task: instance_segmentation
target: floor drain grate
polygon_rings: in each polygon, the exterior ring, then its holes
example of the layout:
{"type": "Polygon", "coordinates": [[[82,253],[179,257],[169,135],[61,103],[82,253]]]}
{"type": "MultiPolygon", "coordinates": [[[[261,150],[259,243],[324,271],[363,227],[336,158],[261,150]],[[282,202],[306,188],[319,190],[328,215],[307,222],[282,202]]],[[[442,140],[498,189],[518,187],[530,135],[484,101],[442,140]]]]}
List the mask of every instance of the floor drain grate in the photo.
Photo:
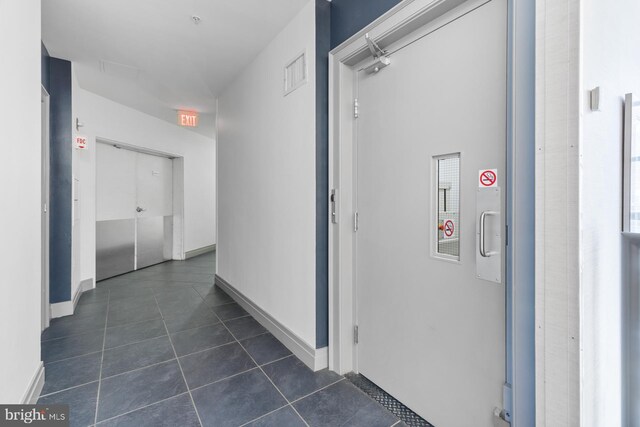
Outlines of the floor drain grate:
{"type": "Polygon", "coordinates": [[[345,376],[349,381],[383,406],[410,427],[435,427],[425,420],[365,377],[359,374],[350,373],[345,376]]]}

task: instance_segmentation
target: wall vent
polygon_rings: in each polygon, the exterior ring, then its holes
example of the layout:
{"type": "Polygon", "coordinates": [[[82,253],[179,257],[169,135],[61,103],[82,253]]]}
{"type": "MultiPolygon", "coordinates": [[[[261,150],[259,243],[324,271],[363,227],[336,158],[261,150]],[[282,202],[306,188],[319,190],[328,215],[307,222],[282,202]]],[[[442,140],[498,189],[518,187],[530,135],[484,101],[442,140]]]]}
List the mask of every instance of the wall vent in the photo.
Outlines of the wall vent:
{"type": "Polygon", "coordinates": [[[284,94],[285,96],[292,92],[303,85],[307,82],[307,72],[306,53],[303,52],[285,66],[284,73],[284,94]]]}

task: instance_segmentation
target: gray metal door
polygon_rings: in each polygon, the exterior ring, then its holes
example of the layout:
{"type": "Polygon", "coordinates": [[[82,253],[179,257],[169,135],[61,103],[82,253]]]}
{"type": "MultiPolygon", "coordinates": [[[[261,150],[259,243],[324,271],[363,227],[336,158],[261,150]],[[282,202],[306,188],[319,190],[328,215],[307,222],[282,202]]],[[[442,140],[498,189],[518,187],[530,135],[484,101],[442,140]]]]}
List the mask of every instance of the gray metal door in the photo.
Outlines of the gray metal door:
{"type": "Polygon", "coordinates": [[[359,339],[357,346],[357,370],[436,426],[493,426],[494,409],[502,409],[505,374],[505,306],[503,226],[506,144],[506,90],[507,12],[505,0],[493,0],[421,38],[408,38],[403,46],[390,53],[391,64],[376,73],[363,70],[358,73],[357,165],[356,302],[359,339]]]}
{"type": "Polygon", "coordinates": [[[97,177],[96,272],[97,280],[101,280],[171,259],[173,230],[172,163],[170,159],[120,148],[113,145],[99,143],[97,147],[97,177]]]}

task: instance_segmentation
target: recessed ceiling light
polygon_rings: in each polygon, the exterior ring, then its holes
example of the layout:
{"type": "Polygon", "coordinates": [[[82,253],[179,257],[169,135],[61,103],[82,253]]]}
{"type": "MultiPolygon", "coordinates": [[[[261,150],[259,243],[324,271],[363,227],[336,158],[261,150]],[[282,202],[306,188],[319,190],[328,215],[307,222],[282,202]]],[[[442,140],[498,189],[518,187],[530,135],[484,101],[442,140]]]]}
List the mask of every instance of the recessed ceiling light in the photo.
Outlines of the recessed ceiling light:
{"type": "Polygon", "coordinates": [[[196,23],[196,25],[200,23],[201,19],[199,16],[195,15],[194,14],[191,18],[194,23],[195,25],[196,23]]]}

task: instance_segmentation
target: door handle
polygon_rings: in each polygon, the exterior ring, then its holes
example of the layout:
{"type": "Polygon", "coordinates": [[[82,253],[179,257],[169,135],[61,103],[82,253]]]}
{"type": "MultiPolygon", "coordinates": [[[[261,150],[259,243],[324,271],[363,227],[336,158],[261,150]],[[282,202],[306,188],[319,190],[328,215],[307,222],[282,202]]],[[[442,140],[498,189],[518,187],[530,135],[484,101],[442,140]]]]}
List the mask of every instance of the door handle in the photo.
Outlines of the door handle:
{"type": "Polygon", "coordinates": [[[137,211],[138,213],[146,211],[147,210],[140,207],[137,207],[136,209],[136,213],[137,211]]]}
{"type": "Polygon", "coordinates": [[[499,216],[499,212],[493,211],[482,211],[480,218],[480,227],[479,246],[480,256],[487,258],[497,254],[500,252],[493,251],[487,252],[486,249],[485,234],[486,236],[486,216],[499,216]]]}

